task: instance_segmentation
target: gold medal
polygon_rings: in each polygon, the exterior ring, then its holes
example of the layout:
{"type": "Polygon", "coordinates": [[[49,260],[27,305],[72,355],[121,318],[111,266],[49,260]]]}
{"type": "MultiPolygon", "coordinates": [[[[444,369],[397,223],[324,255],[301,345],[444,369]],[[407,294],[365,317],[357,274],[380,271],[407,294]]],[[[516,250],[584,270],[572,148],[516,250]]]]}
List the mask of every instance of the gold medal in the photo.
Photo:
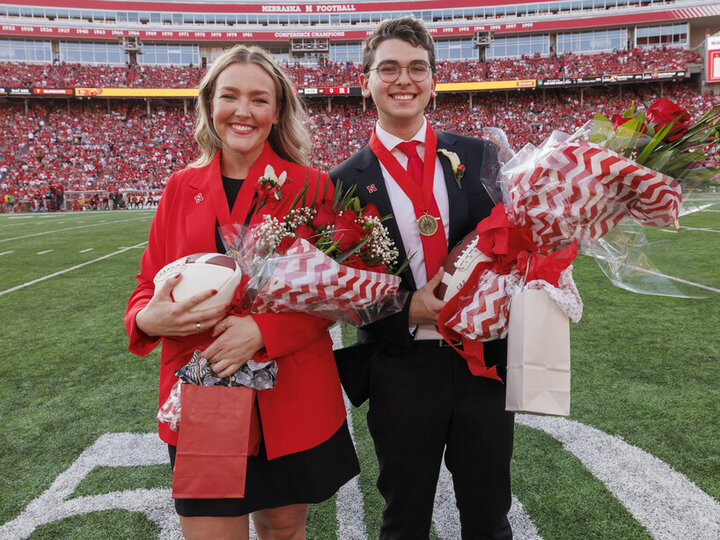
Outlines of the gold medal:
{"type": "Polygon", "coordinates": [[[437,218],[434,217],[426,213],[417,219],[417,228],[420,234],[424,236],[432,236],[438,229],[437,218]]]}

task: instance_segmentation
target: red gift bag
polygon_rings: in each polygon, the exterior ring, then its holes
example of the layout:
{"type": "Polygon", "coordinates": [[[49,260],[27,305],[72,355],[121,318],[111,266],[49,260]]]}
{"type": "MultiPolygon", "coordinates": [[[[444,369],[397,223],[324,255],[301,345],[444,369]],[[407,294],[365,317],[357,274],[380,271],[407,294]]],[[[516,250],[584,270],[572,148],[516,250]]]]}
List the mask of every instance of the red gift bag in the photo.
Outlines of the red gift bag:
{"type": "Polygon", "coordinates": [[[255,401],[255,390],[245,387],[203,386],[183,384],[181,390],[182,418],[173,474],[172,493],[173,498],[243,498],[245,491],[247,457],[257,454],[260,442],[260,428],[255,401]]]}

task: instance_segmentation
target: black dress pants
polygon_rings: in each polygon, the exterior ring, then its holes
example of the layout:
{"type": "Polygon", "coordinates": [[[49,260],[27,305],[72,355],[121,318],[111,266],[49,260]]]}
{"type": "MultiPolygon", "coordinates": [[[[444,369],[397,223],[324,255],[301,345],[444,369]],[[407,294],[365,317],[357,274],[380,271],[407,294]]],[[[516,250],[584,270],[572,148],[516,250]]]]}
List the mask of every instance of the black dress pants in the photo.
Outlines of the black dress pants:
{"type": "Polygon", "coordinates": [[[511,505],[510,466],[513,438],[514,415],[505,411],[505,388],[502,382],[471,375],[465,360],[451,348],[439,346],[438,341],[417,342],[409,349],[390,346],[378,357],[373,359],[370,369],[370,404],[367,418],[379,463],[378,488],[386,502],[380,534],[381,540],[425,540],[429,537],[435,493],[443,454],[452,478],[460,516],[463,540],[508,539],[513,537],[507,517],[511,505]]]}

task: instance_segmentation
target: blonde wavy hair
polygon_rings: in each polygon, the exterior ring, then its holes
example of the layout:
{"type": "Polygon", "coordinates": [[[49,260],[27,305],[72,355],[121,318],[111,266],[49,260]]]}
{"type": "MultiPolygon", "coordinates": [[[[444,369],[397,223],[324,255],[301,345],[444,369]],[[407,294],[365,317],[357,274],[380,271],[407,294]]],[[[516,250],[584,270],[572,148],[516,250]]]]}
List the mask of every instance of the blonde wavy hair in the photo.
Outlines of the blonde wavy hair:
{"type": "Polygon", "coordinates": [[[239,44],[225,51],[212,63],[199,85],[196,103],[196,123],[194,137],[203,153],[190,167],[202,167],[209,164],[222,146],[222,142],[213,125],[211,114],[211,106],[217,78],[229,66],[235,63],[254,64],[262,68],[273,80],[276,92],[276,105],[278,109],[278,123],[272,129],[268,137],[270,145],[274,152],[283,159],[303,165],[308,165],[311,146],[310,138],[305,125],[307,114],[300,100],[295,93],[292,82],[270,53],[260,47],[239,44]]]}

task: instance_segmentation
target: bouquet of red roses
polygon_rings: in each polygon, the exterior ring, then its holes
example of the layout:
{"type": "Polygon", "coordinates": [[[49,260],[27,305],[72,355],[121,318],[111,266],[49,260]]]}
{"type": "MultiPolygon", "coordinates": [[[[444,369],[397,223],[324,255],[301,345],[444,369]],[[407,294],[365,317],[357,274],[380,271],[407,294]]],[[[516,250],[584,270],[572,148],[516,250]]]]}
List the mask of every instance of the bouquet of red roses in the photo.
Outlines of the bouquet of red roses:
{"type": "MultiPolygon", "coordinates": [[[[401,267],[394,274],[390,272],[398,259],[398,251],[383,224],[384,219],[373,204],[362,207],[354,194],[355,186],[343,191],[340,181],[332,199],[327,200],[328,183],[321,199],[316,196],[310,201],[306,199],[307,181],[305,189],[295,198],[288,213],[282,219],[266,213],[259,225],[223,231],[223,239],[230,240],[228,253],[235,257],[250,277],[240,295],[239,304],[254,313],[267,312],[303,312],[346,323],[360,326],[401,310],[407,293],[399,291],[401,267]]],[[[274,171],[268,171],[258,182],[257,209],[282,197],[282,185],[273,181],[274,171]]]]}
{"type": "MultiPolygon", "coordinates": [[[[374,205],[361,206],[352,188],[344,192],[339,184],[331,200],[326,197],[331,185],[326,184],[322,199],[306,200],[307,178],[305,188],[292,203],[290,210],[281,220],[269,213],[264,215],[261,223],[251,227],[232,226],[221,231],[229,255],[239,263],[243,276],[235,295],[233,314],[277,312],[303,312],[360,326],[401,310],[408,293],[399,290],[400,277],[389,272],[398,260],[398,253],[374,205]]],[[[258,390],[273,388],[278,367],[274,360],[268,360],[265,352],[258,352],[254,358],[225,380],[216,377],[205,360],[196,354],[188,364],[175,374],[180,378],[158,414],[159,420],[170,424],[175,431],[179,428],[181,412],[180,391],[183,382],[206,386],[223,385],[239,385],[258,390]]],[[[273,210],[283,199],[282,186],[287,175],[283,172],[278,177],[269,165],[256,185],[256,212],[263,208],[273,210]]]]}
{"type": "MultiPolygon", "coordinates": [[[[446,339],[461,341],[478,357],[478,342],[505,337],[511,324],[511,300],[527,290],[545,290],[566,318],[578,322],[582,311],[582,303],[572,278],[571,262],[579,249],[594,256],[607,267],[620,274],[638,260],[628,257],[627,246],[632,241],[624,237],[621,250],[604,239],[624,219],[641,225],[678,226],[683,187],[696,187],[719,172],[705,165],[707,151],[720,142],[718,126],[720,112],[713,109],[691,124],[689,114],[666,99],[655,101],[644,114],[632,108],[610,120],[597,113],[594,120],[572,135],[556,131],[538,147],[529,144],[501,167],[503,203],[496,206],[492,214],[478,225],[472,245],[482,253],[481,262],[465,285],[446,305],[441,314],[439,329],[446,339]]],[[[534,320],[548,319],[551,313],[540,310],[518,324],[526,335],[534,320]]],[[[567,388],[567,402],[545,410],[569,410],[569,345],[568,341],[567,381],[557,382],[556,388],[567,388]]],[[[540,333],[547,344],[536,348],[552,349],[553,334],[545,330],[540,333]]],[[[614,283],[622,285],[622,278],[612,278],[614,283]]],[[[525,354],[529,350],[528,343],[521,344],[525,354]]],[[[566,343],[566,338],[561,335],[556,342],[566,343]]],[[[511,362],[508,351],[508,377],[511,362]]],[[[627,287],[642,292],[639,287],[627,287]]]]}
{"type": "MultiPolygon", "coordinates": [[[[477,227],[481,237],[494,234],[498,227],[508,227],[522,232],[532,248],[523,247],[520,252],[536,253],[535,257],[548,255],[577,241],[581,250],[605,260],[606,264],[617,268],[623,255],[600,241],[627,217],[641,225],[677,226],[682,198],[682,186],[697,186],[717,174],[719,170],[704,166],[708,149],[719,142],[720,111],[712,109],[693,124],[688,113],[664,98],[653,102],[644,114],[633,107],[610,120],[599,114],[588,124],[572,135],[556,131],[538,147],[528,144],[501,168],[504,206],[477,227]]],[[[507,330],[507,313],[511,294],[506,293],[506,282],[510,281],[510,291],[523,282],[526,268],[510,265],[507,260],[488,248],[487,258],[503,261],[501,271],[483,276],[483,290],[499,293],[505,299],[491,304],[477,302],[481,287],[476,287],[475,302],[471,298],[446,320],[455,333],[471,339],[489,340],[504,336],[507,330]]],[[[576,302],[573,318],[578,318],[576,302]]],[[[493,273],[491,262],[487,271],[493,273]]],[[[494,243],[481,242],[485,247],[494,243]]]]}

